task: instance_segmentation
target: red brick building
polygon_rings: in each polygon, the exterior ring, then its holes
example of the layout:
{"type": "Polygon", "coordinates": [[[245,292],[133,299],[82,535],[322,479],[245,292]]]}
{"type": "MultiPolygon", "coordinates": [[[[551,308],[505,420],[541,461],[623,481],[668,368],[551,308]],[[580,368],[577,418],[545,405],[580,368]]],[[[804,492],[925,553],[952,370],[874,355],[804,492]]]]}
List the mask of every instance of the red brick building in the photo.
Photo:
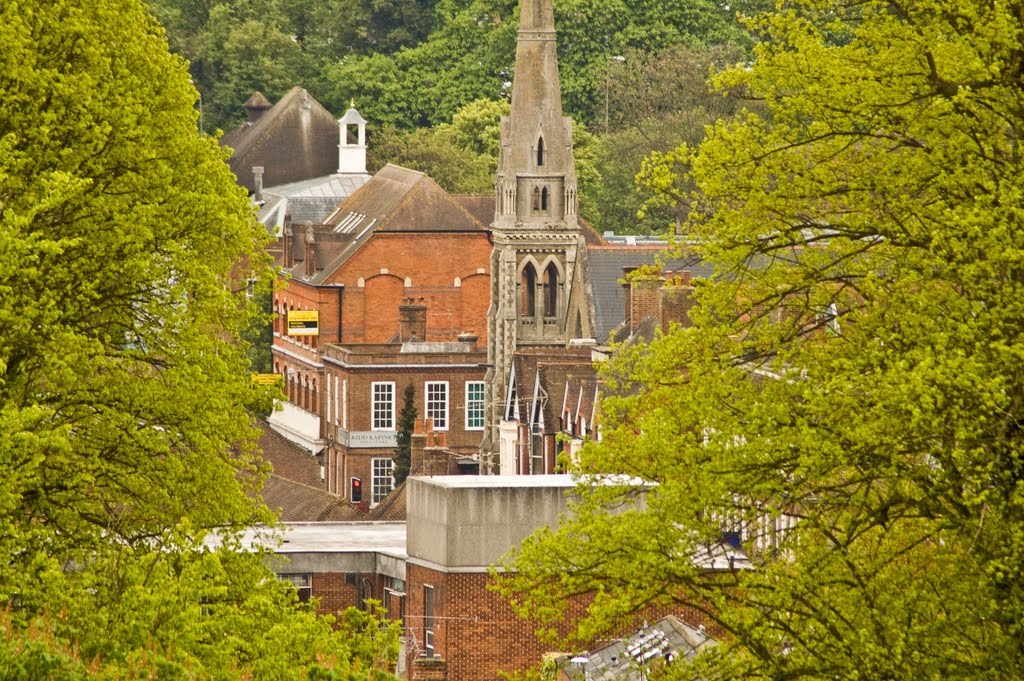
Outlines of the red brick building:
{"type": "MultiPolygon", "coordinates": [[[[417,416],[430,420],[437,445],[448,450],[467,472],[475,472],[477,453],[483,430],[483,402],[486,353],[470,339],[459,342],[429,343],[411,341],[400,344],[327,346],[323,354],[325,403],[321,409],[321,422],[326,445],[323,457],[328,491],[351,498],[353,478],[358,478],[362,488],[362,504],[369,506],[379,504],[391,489],[392,459],[396,453],[398,420],[407,386],[412,386],[417,416]]],[[[444,473],[458,472],[445,468],[444,473]]]]}
{"type": "Polygon", "coordinates": [[[343,201],[319,225],[286,223],[276,254],[283,274],[274,298],[273,369],[282,376],[290,410],[275,418],[306,421],[313,452],[319,453],[327,491],[351,500],[353,484],[361,484],[363,507],[378,504],[389,490],[398,419],[407,385],[413,385],[417,415],[432,418],[434,430],[445,433],[449,448],[468,458],[476,454],[483,431],[483,382],[487,354],[482,350],[490,292],[489,260],[491,249],[485,222],[493,211],[493,198],[450,196],[424,173],[388,165],[343,201]]]}

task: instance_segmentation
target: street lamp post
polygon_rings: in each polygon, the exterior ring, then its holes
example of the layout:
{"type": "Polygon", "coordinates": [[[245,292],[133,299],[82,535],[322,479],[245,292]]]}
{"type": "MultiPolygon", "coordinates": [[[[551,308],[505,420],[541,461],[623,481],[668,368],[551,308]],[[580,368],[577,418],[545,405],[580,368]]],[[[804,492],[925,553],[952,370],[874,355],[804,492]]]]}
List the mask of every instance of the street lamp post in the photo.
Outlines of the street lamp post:
{"type": "Polygon", "coordinates": [[[625,57],[621,55],[616,55],[609,58],[606,66],[605,111],[605,122],[604,129],[606,134],[608,133],[610,125],[609,121],[610,79],[611,63],[616,62],[621,63],[625,62],[625,57]]]}

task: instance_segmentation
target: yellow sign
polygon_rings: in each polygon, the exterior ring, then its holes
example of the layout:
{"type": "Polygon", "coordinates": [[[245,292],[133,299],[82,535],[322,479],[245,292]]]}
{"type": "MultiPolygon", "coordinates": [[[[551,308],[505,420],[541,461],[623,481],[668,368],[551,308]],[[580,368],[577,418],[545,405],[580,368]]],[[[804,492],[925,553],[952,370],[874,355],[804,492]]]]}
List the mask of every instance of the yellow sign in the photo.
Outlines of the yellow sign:
{"type": "Polygon", "coordinates": [[[291,336],[319,336],[319,314],[317,310],[290,310],[287,317],[288,327],[287,334],[291,336]]]}
{"type": "Polygon", "coordinates": [[[252,381],[259,385],[275,385],[283,382],[283,376],[276,374],[252,374],[252,381]]]}

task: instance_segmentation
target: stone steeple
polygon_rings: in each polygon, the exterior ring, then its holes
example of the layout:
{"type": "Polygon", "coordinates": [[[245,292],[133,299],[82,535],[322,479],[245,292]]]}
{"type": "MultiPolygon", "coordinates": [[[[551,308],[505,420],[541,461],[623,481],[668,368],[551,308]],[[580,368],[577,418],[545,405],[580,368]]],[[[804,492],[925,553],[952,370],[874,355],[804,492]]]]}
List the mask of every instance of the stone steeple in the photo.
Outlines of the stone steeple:
{"type": "Polygon", "coordinates": [[[552,0],[521,0],[519,25],[510,115],[501,119],[501,145],[496,181],[496,207],[492,231],[494,242],[491,265],[492,289],[489,313],[487,399],[486,425],[481,469],[482,473],[514,473],[514,464],[499,458],[499,424],[503,418],[515,350],[528,347],[546,347],[555,353],[572,339],[592,336],[593,308],[587,294],[586,247],[577,218],[577,187],[572,144],[572,120],[562,114],[552,0]]]}
{"type": "Polygon", "coordinates": [[[522,0],[510,115],[502,119],[500,152],[497,179],[497,201],[494,228],[508,230],[519,228],[557,228],[576,230],[577,199],[576,180],[572,148],[572,121],[562,113],[552,0],[522,0]]]}

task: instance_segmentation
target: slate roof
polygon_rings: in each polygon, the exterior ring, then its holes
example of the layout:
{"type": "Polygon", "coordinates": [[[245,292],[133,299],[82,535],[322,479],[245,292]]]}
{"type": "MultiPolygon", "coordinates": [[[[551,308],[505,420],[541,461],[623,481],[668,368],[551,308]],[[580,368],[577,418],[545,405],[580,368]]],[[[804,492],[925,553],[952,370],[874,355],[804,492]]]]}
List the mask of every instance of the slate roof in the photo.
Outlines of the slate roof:
{"type": "Polygon", "coordinates": [[[563,661],[562,668],[566,676],[573,681],[640,681],[649,677],[651,671],[671,664],[672,660],[691,659],[707,648],[717,644],[714,640],[701,631],[689,626],[673,616],[668,616],[649,626],[634,632],[629,636],[582,655],[563,661]]]}
{"type": "Polygon", "coordinates": [[[246,110],[254,109],[257,110],[264,110],[272,107],[272,103],[268,100],[264,94],[257,90],[243,105],[246,110]]]}
{"type": "Polygon", "coordinates": [[[252,192],[255,186],[252,166],[264,166],[263,182],[265,186],[274,186],[305,179],[325,176],[337,170],[340,130],[336,119],[302,87],[294,87],[253,123],[248,121],[222,136],[219,144],[234,149],[229,163],[240,185],[252,192]]]}
{"type": "MultiPolygon", "coordinates": [[[[657,258],[667,256],[670,250],[667,242],[654,242],[647,240],[645,244],[636,246],[620,243],[604,245],[588,246],[589,271],[595,308],[597,340],[601,342],[608,340],[610,336],[625,319],[625,288],[618,282],[623,279],[627,271],[643,265],[655,264],[657,258]]],[[[702,262],[694,256],[680,259],[666,259],[661,266],[668,271],[689,270],[693,278],[712,278],[714,271],[712,265],[702,262]]]]}
{"type": "Polygon", "coordinates": [[[494,194],[489,194],[485,195],[460,195],[451,197],[471,214],[478,221],[485,226],[490,225],[493,220],[495,212],[496,198],[494,194]]]}

